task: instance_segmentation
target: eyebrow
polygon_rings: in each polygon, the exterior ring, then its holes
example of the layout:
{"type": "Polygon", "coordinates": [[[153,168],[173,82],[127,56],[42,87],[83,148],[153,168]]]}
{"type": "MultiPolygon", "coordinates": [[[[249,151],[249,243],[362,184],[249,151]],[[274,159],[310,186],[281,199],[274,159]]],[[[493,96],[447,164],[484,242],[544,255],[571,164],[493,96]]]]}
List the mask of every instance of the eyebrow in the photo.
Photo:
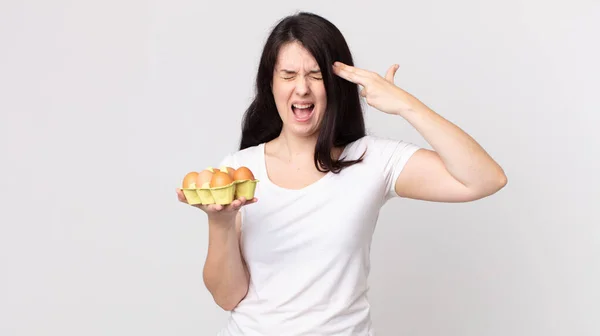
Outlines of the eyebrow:
{"type": "MultiPolygon", "coordinates": [[[[286,69],[282,69],[278,71],[288,74],[295,74],[298,72],[291,70],[286,69]]],[[[319,74],[322,72],[319,70],[312,70],[308,72],[311,74],[319,74]]]]}

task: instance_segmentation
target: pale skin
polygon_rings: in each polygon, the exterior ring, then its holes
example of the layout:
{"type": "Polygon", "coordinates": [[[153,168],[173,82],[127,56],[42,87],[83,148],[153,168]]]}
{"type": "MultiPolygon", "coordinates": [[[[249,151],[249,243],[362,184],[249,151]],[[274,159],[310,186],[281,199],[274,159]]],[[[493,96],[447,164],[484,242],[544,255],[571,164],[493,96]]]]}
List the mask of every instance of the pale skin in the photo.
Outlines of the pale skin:
{"type": "MultiPolygon", "coordinates": [[[[419,149],[410,159],[395,183],[396,192],[402,197],[437,202],[469,202],[494,194],[508,182],[502,169],[473,138],[456,126],[433,111],[413,96],[394,84],[394,77],[399,66],[393,65],[383,77],[376,73],[336,62],[333,66],[334,73],[340,77],[362,87],[361,95],[369,105],[382,112],[403,117],[420,133],[433,149],[419,149]]],[[[317,125],[325,108],[324,87],[314,58],[296,43],[282,49],[273,77],[273,93],[284,125],[280,136],[264,145],[269,180],[285,188],[300,189],[315,182],[324,175],[314,167],[313,156],[318,130],[317,125]],[[315,121],[308,124],[294,123],[286,106],[300,99],[315,103],[315,121]],[[290,169],[297,172],[293,175],[289,174],[290,169]]],[[[250,275],[242,256],[240,247],[241,223],[240,208],[258,202],[256,198],[249,201],[240,199],[227,206],[215,205],[196,206],[208,214],[209,246],[203,275],[205,284],[217,304],[225,310],[233,310],[247,293],[250,275]]],[[[187,203],[182,192],[177,190],[179,201],[187,203]]],[[[332,156],[337,157],[342,149],[334,148],[332,156]]]]}
{"type": "MultiPolygon", "coordinates": [[[[241,216],[239,211],[241,207],[256,203],[258,199],[247,200],[242,197],[225,206],[221,205],[193,205],[206,213],[208,218],[208,234],[209,238],[207,255],[203,271],[203,280],[214,300],[223,310],[232,310],[245,296],[247,292],[250,276],[248,269],[244,261],[240,250],[241,216]]],[[[177,189],[178,201],[188,204],[181,190],[177,189]]]]}
{"type": "MultiPolygon", "coordinates": [[[[312,56],[304,47],[297,43],[288,43],[280,49],[277,62],[275,66],[272,84],[272,92],[280,117],[283,122],[283,128],[279,137],[265,144],[266,165],[270,181],[284,188],[291,189],[300,189],[315,182],[324,175],[316,169],[313,161],[314,149],[317,139],[321,122],[327,106],[327,96],[318,64],[312,56]],[[307,122],[296,122],[291,106],[295,103],[304,102],[314,104],[313,117],[307,122]],[[294,172],[293,177],[288,172],[294,172]]],[[[333,151],[334,158],[342,151],[336,147],[333,151]]]]}
{"type": "Polygon", "coordinates": [[[333,68],[337,75],[363,87],[361,94],[369,105],[385,113],[401,116],[411,124],[424,138],[432,146],[433,150],[419,149],[411,158],[396,181],[395,188],[399,195],[408,198],[440,202],[465,202],[477,200],[495,193],[506,185],[507,178],[503,170],[475,140],[457,126],[437,114],[416,98],[394,84],[394,76],[398,68],[397,64],[392,66],[383,77],[376,73],[336,62],[333,68]]]}

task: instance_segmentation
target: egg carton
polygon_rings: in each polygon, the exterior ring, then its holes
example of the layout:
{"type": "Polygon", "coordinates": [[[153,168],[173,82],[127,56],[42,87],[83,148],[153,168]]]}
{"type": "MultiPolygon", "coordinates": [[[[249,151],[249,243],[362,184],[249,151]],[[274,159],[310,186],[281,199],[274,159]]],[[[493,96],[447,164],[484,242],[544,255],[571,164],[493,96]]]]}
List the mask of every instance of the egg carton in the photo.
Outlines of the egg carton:
{"type": "Polygon", "coordinates": [[[227,205],[233,202],[234,199],[244,197],[248,200],[254,198],[256,187],[259,180],[238,180],[224,186],[209,188],[183,188],[181,189],[185,196],[189,205],[196,205],[200,204],[205,205],[214,204],[227,205]]]}

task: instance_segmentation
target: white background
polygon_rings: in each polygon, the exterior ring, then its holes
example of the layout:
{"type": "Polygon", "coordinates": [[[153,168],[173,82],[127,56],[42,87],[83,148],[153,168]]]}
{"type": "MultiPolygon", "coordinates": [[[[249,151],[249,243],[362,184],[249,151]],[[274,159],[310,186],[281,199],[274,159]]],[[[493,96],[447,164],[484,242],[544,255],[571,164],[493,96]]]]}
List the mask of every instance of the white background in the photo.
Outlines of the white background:
{"type": "MultiPolygon", "coordinates": [[[[202,269],[207,248],[206,218],[203,212],[177,202],[175,190],[186,172],[217,164],[224,154],[237,148],[242,114],[251,99],[257,62],[269,29],[282,17],[300,10],[313,11],[331,20],[345,34],[358,66],[384,74],[389,65],[401,64],[395,82],[476,138],[504,168],[510,181],[504,190],[489,198],[469,204],[441,204],[403,200],[390,201],[384,208],[374,238],[370,296],[378,335],[511,336],[600,335],[600,211],[595,208],[600,202],[600,121],[597,95],[600,90],[600,3],[591,0],[557,1],[358,1],[267,2],[133,1],[2,0],[0,10],[0,335],[215,335],[228,315],[217,307],[202,283],[202,269]]],[[[427,145],[405,120],[366,109],[369,133],[427,145]]]]}

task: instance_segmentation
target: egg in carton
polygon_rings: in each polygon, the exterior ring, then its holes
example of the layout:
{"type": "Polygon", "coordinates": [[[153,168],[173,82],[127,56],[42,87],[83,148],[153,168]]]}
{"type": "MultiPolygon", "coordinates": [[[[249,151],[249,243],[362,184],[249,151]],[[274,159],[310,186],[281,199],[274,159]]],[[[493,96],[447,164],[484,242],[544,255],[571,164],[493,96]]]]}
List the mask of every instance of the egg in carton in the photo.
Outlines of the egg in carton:
{"type": "Polygon", "coordinates": [[[257,184],[259,182],[254,176],[252,172],[249,168],[242,166],[235,170],[233,174],[234,183],[236,184],[235,199],[243,197],[247,200],[251,200],[254,197],[257,184]]]}
{"type": "Polygon", "coordinates": [[[189,205],[193,205],[202,204],[202,201],[197,191],[198,189],[196,185],[196,182],[198,178],[199,172],[190,172],[186,174],[183,180],[181,189],[189,205]]]}
{"type": "Polygon", "coordinates": [[[256,185],[259,181],[255,179],[251,171],[246,167],[239,167],[237,170],[230,167],[222,167],[219,169],[210,167],[198,173],[194,172],[188,173],[184,178],[183,186],[182,190],[189,204],[193,205],[198,204],[213,204],[228,205],[235,199],[242,197],[248,199],[252,199],[255,193],[256,185]]]}

